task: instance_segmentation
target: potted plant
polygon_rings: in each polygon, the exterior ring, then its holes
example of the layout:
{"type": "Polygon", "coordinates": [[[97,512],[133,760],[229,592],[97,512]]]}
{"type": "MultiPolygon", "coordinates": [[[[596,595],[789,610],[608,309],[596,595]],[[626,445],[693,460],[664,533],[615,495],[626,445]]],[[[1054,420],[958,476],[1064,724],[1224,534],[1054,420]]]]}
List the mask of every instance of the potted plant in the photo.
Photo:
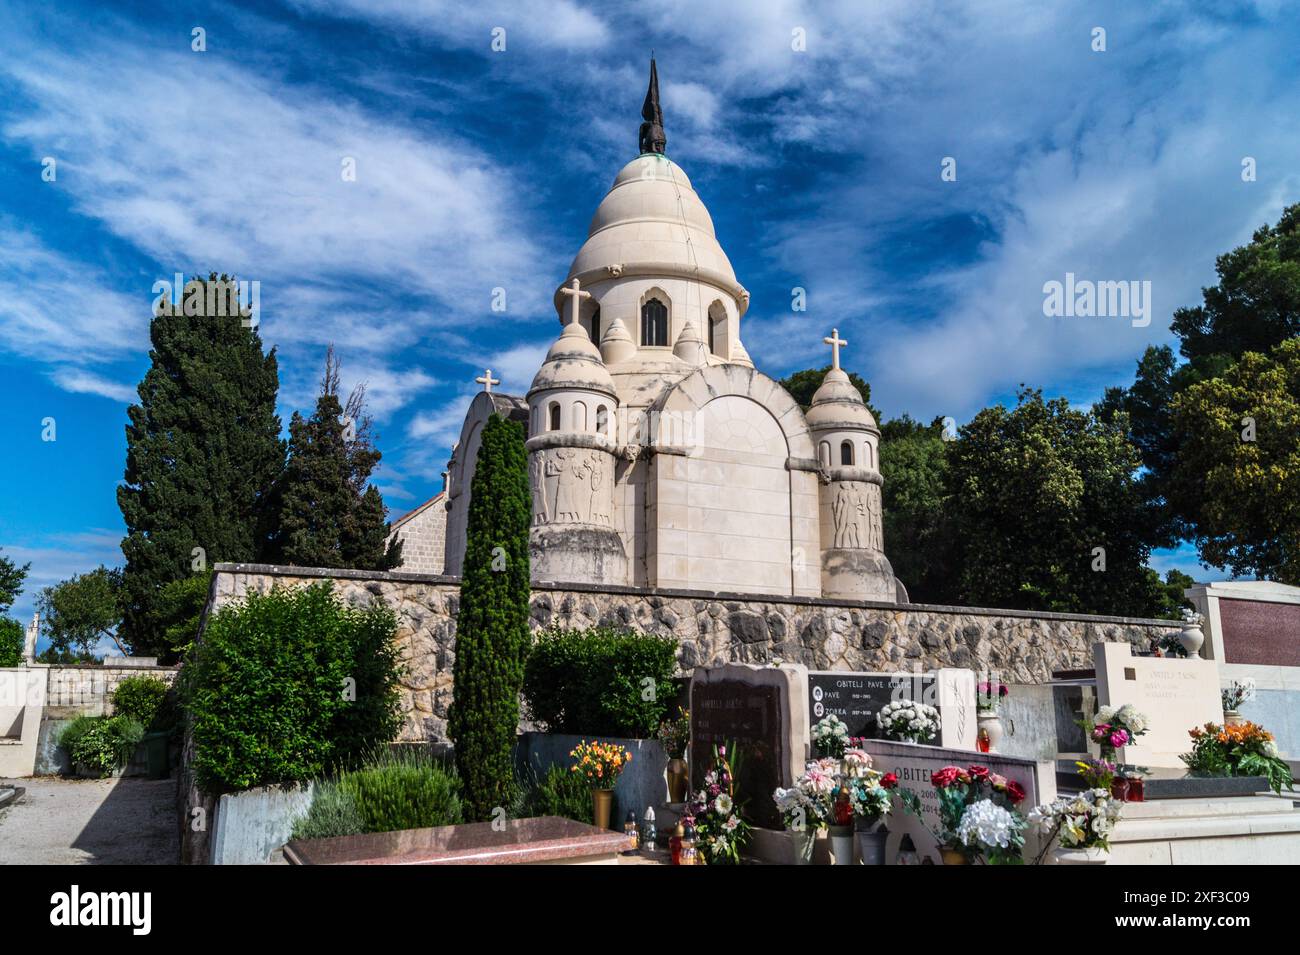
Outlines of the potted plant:
{"type": "Polygon", "coordinates": [[[570,770],[583,775],[592,789],[594,825],[603,829],[609,829],[613,798],[613,791],[618,778],[632,759],[632,754],[616,744],[582,740],[569,754],[575,761],[570,770]]]}
{"type": "Polygon", "coordinates": [[[877,725],[882,738],[906,742],[921,743],[932,743],[936,739],[940,726],[939,712],[934,707],[914,701],[905,699],[886,704],[877,715],[877,725]]]}
{"type": "Polygon", "coordinates": [[[688,769],[685,757],[690,738],[689,721],[689,713],[686,709],[678,707],[678,717],[661,722],[657,735],[668,757],[666,777],[670,803],[682,803],[686,797],[688,777],[688,769]]]}
{"type": "Polygon", "coordinates": [[[841,759],[848,744],[849,738],[847,725],[833,713],[828,714],[811,728],[811,742],[816,756],[838,760],[841,759]]]}
{"type": "MultiPolygon", "coordinates": [[[[940,831],[931,831],[939,845],[944,864],[953,865],[983,862],[990,864],[1019,864],[1022,860],[1025,820],[1016,807],[1024,800],[1026,793],[1018,783],[990,771],[986,766],[972,765],[964,769],[950,765],[932,773],[931,782],[939,801],[940,831]]],[[[900,800],[906,811],[923,819],[919,794],[907,789],[899,789],[900,800]]]]}
{"type": "MultiPolygon", "coordinates": [[[[980,740],[987,742],[987,749],[981,746],[982,751],[995,752],[1003,734],[1004,730],[998,707],[1009,694],[1009,687],[1001,682],[983,681],[977,685],[977,722],[980,740]]],[[[1014,722],[1010,728],[1014,736],[1014,722]]]]}
{"type": "Polygon", "coordinates": [[[1109,706],[1100,707],[1093,718],[1080,721],[1090,739],[1099,745],[1102,759],[1113,761],[1117,750],[1128,745],[1148,731],[1150,722],[1147,716],[1137,711],[1133,705],[1126,703],[1119,707],[1109,706]]]}
{"type": "Polygon", "coordinates": [[[1257,724],[1246,722],[1240,725],[1220,727],[1212,722],[1188,732],[1192,739],[1192,751],[1180,756],[1191,774],[1201,776],[1261,776],[1266,778],[1272,791],[1279,794],[1283,788],[1294,790],[1294,780],[1288,763],[1281,758],[1272,734],[1257,724]]]}
{"type": "Polygon", "coordinates": [[[1224,711],[1225,722],[1227,726],[1239,726],[1246,722],[1240,711],[1241,706],[1254,699],[1256,687],[1255,680],[1248,678],[1240,681],[1234,679],[1228,687],[1221,689],[1222,706],[1224,711]]]}
{"type": "Polygon", "coordinates": [[[695,828],[696,861],[708,865],[740,864],[741,851],[748,841],[751,827],[743,818],[735,794],[735,772],[728,758],[728,746],[716,744],[713,749],[713,766],[704,776],[704,787],[688,801],[683,821],[686,826],[695,828]]]}
{"type": "Polygon", "coordinates": [[[1189,609],[1182,610],[1183,624],[1177,638],[1186,656],[1195,657],[1199,655],[1200,650],[1204,643],[1204,634],[1201,628],[1202,616],[1199,612],[1189,609]]]}
{"type": "Polygon", "coordinates": [[[848,748],[844,757],[845,774],[842,784],[846,790],[852,811],[860,859],[864,865],[885,865],[885,846],[889,831],[882,824],[892,807],[891,791],[884,785],[882,774],[872,768],[872,757],[862,749],[848,748]]]}
{"type": "Polygon", "coordinates": [[[1036,806],[1029,814],[1029,823],[1044,834],[1043,846],[1034,864],[1042,864],[1048,852],[1053,852],[1057,864],[1105,864],[1109,850],[1109,839],[1122,813],[1122,802],[1114,799],[1108,789],[1097,787],[1076,794],[1060,796],[1050,804],[1036,806]]]}

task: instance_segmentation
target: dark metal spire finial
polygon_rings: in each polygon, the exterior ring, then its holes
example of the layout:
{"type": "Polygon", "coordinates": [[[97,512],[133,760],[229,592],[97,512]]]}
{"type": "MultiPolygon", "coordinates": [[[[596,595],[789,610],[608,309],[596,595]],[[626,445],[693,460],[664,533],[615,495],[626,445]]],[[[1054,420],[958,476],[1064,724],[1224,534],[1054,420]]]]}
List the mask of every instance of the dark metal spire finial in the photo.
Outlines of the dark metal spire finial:
{"type": "Polygon", "coordinates": [[[663,126],[663,118],[660,106],[656,63],[652,53],[649,84],[641,113],[644,120],[640,126],[639,145],[641,154],[652,153],[665,154],[666,138],[663,126]]]}

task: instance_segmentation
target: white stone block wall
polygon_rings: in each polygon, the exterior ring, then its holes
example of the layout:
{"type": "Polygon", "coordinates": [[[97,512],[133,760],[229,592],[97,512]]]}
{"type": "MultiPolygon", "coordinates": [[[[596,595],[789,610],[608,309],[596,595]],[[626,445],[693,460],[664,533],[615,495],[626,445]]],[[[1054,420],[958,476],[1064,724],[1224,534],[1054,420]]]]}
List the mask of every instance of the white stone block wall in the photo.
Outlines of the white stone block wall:
{"type": "Polygon", "coordinates": [[[403,570],[415,573],[442,574],[444,569],[447,524],[446,495],[440,493],[412,514],[395,522],[392,536],[402,541],[403,570]]]}

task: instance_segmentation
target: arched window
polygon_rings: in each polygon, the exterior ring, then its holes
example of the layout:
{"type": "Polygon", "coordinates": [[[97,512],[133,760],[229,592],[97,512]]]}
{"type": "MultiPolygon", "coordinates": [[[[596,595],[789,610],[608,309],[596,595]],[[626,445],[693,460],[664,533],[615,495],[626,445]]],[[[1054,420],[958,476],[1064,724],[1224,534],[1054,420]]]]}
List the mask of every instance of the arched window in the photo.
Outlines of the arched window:
{"type": "Polygon", "coordinates": [[[599,346],[601,334],[601,318],[599,306],[595,306],[590,321],[590,335],[593,343],[599,346]]]}
{"type": "Polygon", "coordinates": [[[560,415],[561,415],[559,403],[554,401],[550,403],[548,411],[549,419],[549,431],[556,431],[560,429],[561,423],[560,415]]]}
{"type": "Polygon", "coordinates": [[[819,444],[819,457],[823,466],[830,467],[831,463],[831,450],[829,442],[824,441],[819,444]]]}
{"type": "Polygon", "coordinates": [[[641,341],[642,346],[666,346],[668,342],[668,310],[665,304],[657,298],[651,298],[642,305],[641,314],[641,324],[642,328],[641,341]]]}
{"type": "Polygon", "coordinates": [[[841,465],[846,466],[852,466],[854,463],[854,455],[853,446],[850,441],[846,440],[841,443],[841,465]]]}
{"type": "Polygon", "coordinates": [[[596,414],[596,430],[600,433],[604,434],[608,433],[608,407],[602,404],[598,408],[596,414]]]}
{"type": "Polygon", "coordinates": [[[708,326],[707,333],[709,354],[718,354],[717,345],[717,332],[726,320],[725,310],[720,303],[715,301],[708,309],[708,326]]]}
{"type": "Polygon", "coordinates": [[[578,432],[587,431],[587,408],[584,402],[579,401],[574,403],[571,414],[571,429],[578,432]]]}
{"type": "Polygon", "coordinates": [[[875,468],[875,462],[871,443],[868,441],[864,443],[864,466],[868,468],[875,468]]]}

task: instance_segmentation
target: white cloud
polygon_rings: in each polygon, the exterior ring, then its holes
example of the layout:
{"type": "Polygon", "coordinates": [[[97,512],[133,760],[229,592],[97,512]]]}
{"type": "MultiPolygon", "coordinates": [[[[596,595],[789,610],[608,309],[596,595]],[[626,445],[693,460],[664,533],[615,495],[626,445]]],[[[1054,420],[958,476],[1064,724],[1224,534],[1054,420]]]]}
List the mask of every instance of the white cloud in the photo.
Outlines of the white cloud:
{"type": "Polygon", "coordinates": [[[135,402],[138,398],[136,388],[130,385],[112,381],[94,373],[82,369],[70,367],[61,367],[54,370],[51,376],[52,380],[65,391],[97,395],[119,402],[127,404],[135,402]]]}

